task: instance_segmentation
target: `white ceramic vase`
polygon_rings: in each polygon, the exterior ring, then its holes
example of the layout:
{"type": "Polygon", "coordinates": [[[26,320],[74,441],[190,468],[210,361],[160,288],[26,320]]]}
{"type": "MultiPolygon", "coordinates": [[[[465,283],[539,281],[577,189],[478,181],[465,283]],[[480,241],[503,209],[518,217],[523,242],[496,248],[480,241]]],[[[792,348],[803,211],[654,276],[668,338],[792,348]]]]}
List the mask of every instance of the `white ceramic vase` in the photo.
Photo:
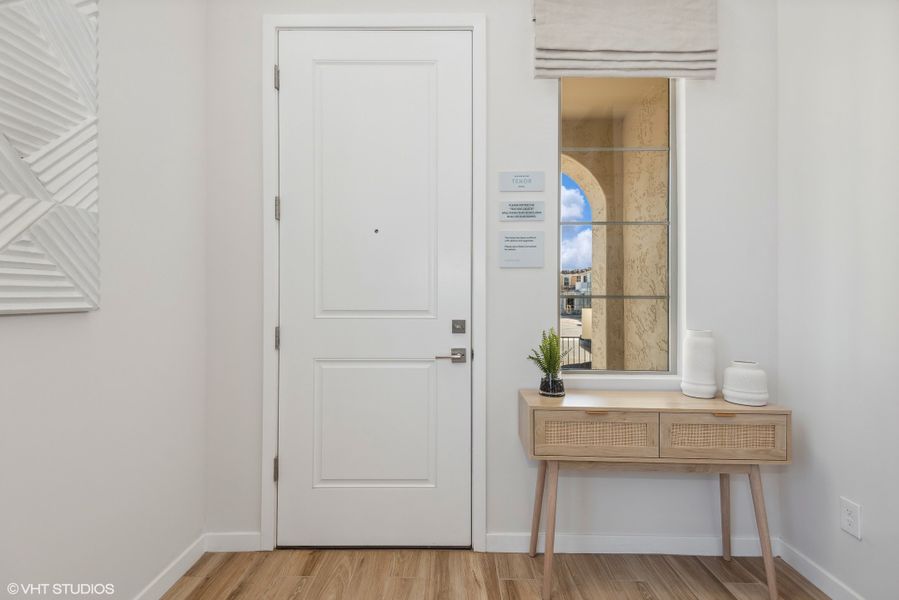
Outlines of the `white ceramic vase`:
{"type": "Polygon", "coordinates": [[[683,376],[681,384],[681,389],[685,395],[698,398],[713,398],[717,393],[716,374],[716,347],[714,338],[711,330],[687,330],[683,346],[683,376]]]}
{"type": "Polygon", "coordinates": [[[730,366],[725,370],[723,391],[724,399],[729,402],[742,405],[757,406],[763,406],[767,404],[769,397],[766,374],[757,362],[745,361],[732,361],[730,366]]]}

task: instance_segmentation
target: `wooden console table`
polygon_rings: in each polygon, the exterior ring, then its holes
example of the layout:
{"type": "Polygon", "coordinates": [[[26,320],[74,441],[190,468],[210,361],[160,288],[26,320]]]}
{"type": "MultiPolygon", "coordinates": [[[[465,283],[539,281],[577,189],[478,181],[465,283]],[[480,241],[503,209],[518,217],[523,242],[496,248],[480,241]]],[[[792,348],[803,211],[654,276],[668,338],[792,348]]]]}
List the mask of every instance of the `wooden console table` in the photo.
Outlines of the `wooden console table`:
{"type": "Polygon", "coordinates": [[[750,407],[727,403],[722,399],[694,399],[675,392],[574,391],[562,398],[542,397],[536,390],[520,390],[519,395],[519,425],[520,437],[529,457],[539,461],[529,555],[535,556],[545,487],[548,478],[543,599],[550,600],[559,466],[587,466],[616,471],[669,471],[720,474],[721,521],[724,559],[730,561],[730,474],[748,474],[770,599],[777,600],[775,572],[759,467],[763,464],[788,465],[791,459],[791,411],[781,406],[750,407]]]}

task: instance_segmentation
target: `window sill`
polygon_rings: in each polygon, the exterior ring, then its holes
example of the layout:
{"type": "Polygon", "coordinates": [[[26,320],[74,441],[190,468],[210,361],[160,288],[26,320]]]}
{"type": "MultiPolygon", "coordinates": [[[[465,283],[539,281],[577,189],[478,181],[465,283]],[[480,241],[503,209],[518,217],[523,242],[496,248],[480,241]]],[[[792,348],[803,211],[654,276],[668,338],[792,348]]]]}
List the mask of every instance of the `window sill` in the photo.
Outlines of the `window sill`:
{"type": "Polygon", "coordinates": [[[680,374],[664,373],[660,374],[640,373],[631,374],[621,373],[604,374],[600,373],[574,373],[566,375],[563,371],[562,378],[567,389],[578,390],[600,389],[605,390],[640,390],[663,391],[679,391],[681,379],[680,374]]]}

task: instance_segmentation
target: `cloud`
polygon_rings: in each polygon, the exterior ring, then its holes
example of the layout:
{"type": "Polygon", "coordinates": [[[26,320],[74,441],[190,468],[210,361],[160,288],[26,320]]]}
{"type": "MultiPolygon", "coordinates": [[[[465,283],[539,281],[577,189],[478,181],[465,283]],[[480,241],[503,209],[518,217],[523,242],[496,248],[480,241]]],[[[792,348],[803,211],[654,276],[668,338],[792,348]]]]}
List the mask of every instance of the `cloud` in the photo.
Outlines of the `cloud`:
{"type": "Polygon", "coordinates": [[[576,221],[587,220],[591,220],[589,205],[583,193],[577,188],[568,188],[563,185],[561,188],[561,219],[564,221],[576,221]]]}
{"type": "Polygon", "coordinates": [[[585,268],[590,267],[592,263],[592,229],[588,227],[582,230],[572,237],[568,239],[563,239],[561,243],[561,267],[565,270],[585,268]]]}

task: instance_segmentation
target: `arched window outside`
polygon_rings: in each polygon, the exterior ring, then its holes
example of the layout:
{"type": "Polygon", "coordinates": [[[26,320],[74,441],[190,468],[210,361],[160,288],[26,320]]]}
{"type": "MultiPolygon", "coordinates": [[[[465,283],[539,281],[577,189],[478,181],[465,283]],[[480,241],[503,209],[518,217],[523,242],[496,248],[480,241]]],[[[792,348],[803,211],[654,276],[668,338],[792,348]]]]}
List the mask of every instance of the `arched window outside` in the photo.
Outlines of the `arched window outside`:
{"type": "Polygon", "coordinates": [[[590,171],[576,160],[563,154],[561,164],[560,209],[560,270],[561,274],[559,331],[566,354],[564,364],[566,369],[594,369],[592,351],[593,324],[592,301],[594,270],[594,229],[592,225],[594,220],[602,219],[605,213],[605,196],[599,183],[590,171]]]}

